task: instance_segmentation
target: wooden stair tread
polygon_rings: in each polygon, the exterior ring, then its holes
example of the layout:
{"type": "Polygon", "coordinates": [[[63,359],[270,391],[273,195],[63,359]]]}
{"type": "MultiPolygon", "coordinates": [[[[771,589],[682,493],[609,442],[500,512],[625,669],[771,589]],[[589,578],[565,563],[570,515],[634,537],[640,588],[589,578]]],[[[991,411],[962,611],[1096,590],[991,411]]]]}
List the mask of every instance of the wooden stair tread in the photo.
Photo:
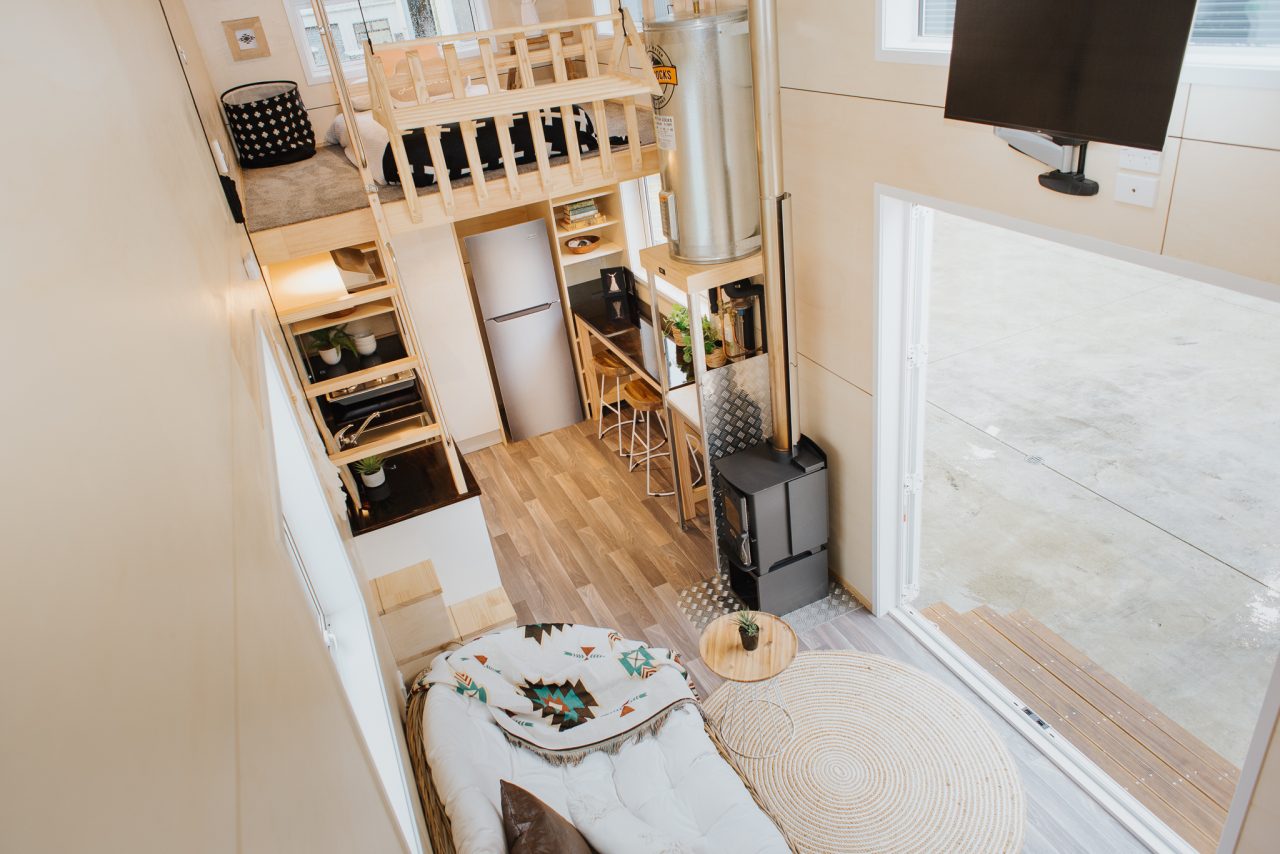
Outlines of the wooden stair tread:
{"type": "MultiPolygon", "coordinates": [[[[1202,791],[1224,810],[1229,809],[1239,771],[1209,747],[1184,730],[1182,735],[1195,743],[1188,744],[1137,709],[1133,703],[1151,706],[1135,692],[1112,677],[1112,687],[1104,686],[1062,652],[1045,642],[1027,623],[1033,623],[1048,632],[1046,627],[1024,614],[1021,622],[983,606],[973,610],[980,617],[1051,670],[1055,676],[1080,696],[1104,713],[1120,727],[1171,766],[1182,778],[1202,791]]],[[[1083,659],[1083,654],[1073,648],[1073,653],[1083,659]]],[[[1089,662],[1096,671],[1101,669],[1089,662]]]]}
{"type": "MultiPolygon", "coordinates": [[[[1102,670],[1076,649],[1064,652],[1065,641],[1055,635],[1052,644],[1031,627],[1040,625],[1024,611],[1005,617],[984,606],[962,614],[942,602],[921,610],[952,640],[1027,704],[1061,735],[1092,760],[1198,850],[1214,851],[1223,826],[1235,779],[1224,772],[1225,760],[1213,753],[1209,760],[1202,756],[1203,743],[1187,744],[1131,704],[1138,696],[1112,676],[1105,685],[1077,664],[1086,661],[1094,671],[1102,670]]],[[[1139,705],[1153,709],[1144,699],[1139,705]]]]}
{"type": "Polygon", "coordinates": [[[1158,727],[1195,755],[1213,771],[1230,778],[1233,792],[1241,771],[1194,735],[1163,714],[1145,698],[1121,682],[1024,610],[1020,609],[1009,614],[1008,618],[1022,625],[1103,687],[1121,699],[1153,725],[1158,727]]]}

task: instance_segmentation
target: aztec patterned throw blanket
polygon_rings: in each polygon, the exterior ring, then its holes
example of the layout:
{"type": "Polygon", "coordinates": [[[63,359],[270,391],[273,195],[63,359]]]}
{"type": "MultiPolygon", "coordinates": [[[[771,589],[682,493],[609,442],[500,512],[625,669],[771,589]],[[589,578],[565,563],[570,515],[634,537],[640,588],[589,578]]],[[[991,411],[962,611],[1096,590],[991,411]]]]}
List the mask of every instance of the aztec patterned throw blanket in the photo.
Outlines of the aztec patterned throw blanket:
{"type": "Polygon", "coordinates": [[[438,656],[428,671],[418,676],[413,689],[416,693],[437,684],[486,704],[497,724],[513,742],[528,748],[554,763],[575,763],[594,750],[616,751],[629,741],[657,731],[674,708],[696,700],[678,653],[622,638],[615,630],[571,624],[545,623],[506,629],[480,638],[452,652],[438,656]]]}

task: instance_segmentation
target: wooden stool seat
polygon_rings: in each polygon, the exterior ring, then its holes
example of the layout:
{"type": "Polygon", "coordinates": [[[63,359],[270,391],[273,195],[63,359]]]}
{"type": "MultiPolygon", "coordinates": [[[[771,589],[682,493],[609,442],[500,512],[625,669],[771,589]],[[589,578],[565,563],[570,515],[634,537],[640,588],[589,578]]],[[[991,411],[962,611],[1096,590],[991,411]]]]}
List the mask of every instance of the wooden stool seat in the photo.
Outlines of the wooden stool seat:
{"type": "Polygon", "coordinates": [[[626,383],[622,388],[622,395],[627,402],[634,410],[642,412],[655,412],[662,409],[662,399],[660,394],[644,381],[636,379],[626,383]]]}
{"type": "Polygon", "coordinates": [[[614,378],[630,375],[633,371],[624,362],[611,352],[607,350],[594,353],[592,360],[595,371],[598,375],[614,378]]]}

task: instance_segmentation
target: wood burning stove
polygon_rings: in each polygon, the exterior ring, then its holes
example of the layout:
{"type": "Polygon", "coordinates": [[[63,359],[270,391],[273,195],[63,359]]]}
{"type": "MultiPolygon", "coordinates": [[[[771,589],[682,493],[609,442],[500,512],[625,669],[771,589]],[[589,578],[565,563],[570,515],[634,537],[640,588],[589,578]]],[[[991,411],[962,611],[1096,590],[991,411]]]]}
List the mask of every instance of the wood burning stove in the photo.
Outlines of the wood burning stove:
{"type": "Polygon", "coordinates": [[[811,440],[803,435],[792,454],[781,454],[765,443],[714,461],[724,523],[719,530],[721,549],[727,560],[731,587],[749,608],[782,615],[827,596],[828,491],[826,454],[811,440]]]}

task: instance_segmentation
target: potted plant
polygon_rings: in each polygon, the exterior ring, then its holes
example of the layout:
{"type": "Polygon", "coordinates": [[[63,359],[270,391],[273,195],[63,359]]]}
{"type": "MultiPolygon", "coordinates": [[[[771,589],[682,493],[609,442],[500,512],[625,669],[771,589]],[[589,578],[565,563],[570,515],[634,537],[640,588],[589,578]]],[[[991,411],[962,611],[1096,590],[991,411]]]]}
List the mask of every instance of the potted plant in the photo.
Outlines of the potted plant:
{"type": "Polygon", "coordinates": [[[353,466],[360,475],[362,481],[366,487],[374,487],[381,486],[385,481],[384,459],[376,455],[361,459],[353,466]]]}
{"type": "Polygon", "coordinates": [[[357,353],[355,343],[351,336],[346,330],[346,325],[342,324],[313,332],[310,337],[310,341],[323,362],[328,365],[338,365],[341,360],[341,352],[344,348],[353,354],[357,353]]]}
{"type": "Polygon", "coordinates": [[[377,349],[377,339],[373,332],[369,331],[362,331],[353,335],[353,342],[356,353],[362,356],[366,356],[373,355],[377,349]]]}
{"type": "Polygon", "coordinates": [[[666,330],[678,346],[684,346],[688,338],[689,328],[689,316],[686,306],[676,305],[667,317],[666,330]]]}
{"type": "MultiPolygon", "coordinates": [[[[702,323],[704,343],[704,354],[706,358],[706,367],[713,368],[723,366],[726,361],[722,339],[718,329],[709,319],[704,318],[702,323]]],[[[692,343],[682,348],[682,362],[687,365],[692,363],[692,343]]]]}
{"type": "Polygon", "coordinates": [[[759,641],[760,627],[755,615],[752,611],[743,610],[736,614],[736,620],[740,637],[744,650],[749,651],[755,650],[758,646],[759,641]]]}
{"type": "Polygon", "coordinates": [[[709,318],[703,318],[704,347],[706,359],[706,367],[715,368],[723,366],[727,360],[723,345],[723,340],[719,327],[709,318]]]}

